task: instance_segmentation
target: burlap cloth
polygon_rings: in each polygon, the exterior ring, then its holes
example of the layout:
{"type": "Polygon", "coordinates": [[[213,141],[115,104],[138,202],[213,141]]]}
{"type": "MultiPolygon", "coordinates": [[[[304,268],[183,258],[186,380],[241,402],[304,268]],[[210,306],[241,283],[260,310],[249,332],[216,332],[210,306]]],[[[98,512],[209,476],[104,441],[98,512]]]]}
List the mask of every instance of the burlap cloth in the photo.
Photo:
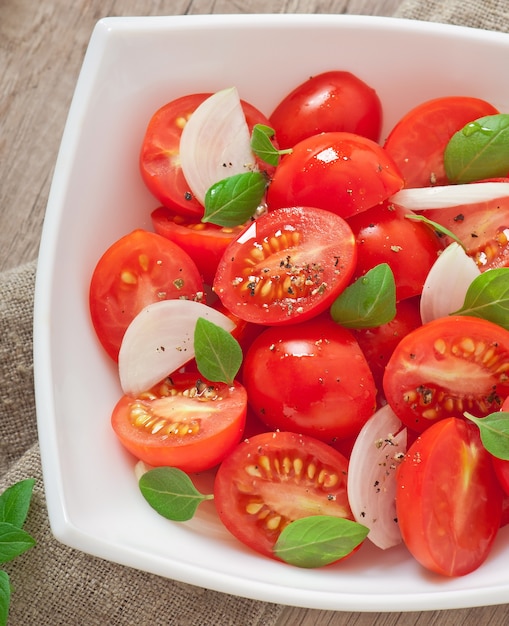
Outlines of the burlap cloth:
{"type": "MultiPolygon", "coordinates": [[[[26,528],[37,540],[36,547],[6,566],[13,587],[9,626],[115,626],[119,625],[140,626],[270,626],[275,624],[284,607],[277,605],[238,598],[176,582],[106,562],[63,546],[52,537],[47,517],[37,438],[33,384],[32,351],[32,306],[36,264],[32,262],[0,275],[0,340],[1,398],[0,433],[0,491],[20,479],[34,476],[37,482],[26,528]]],[[[395,15],[400,17],[458,24],[495,30],[509,30],[509,1],[502,0],[406,0],[395,15]]]]}

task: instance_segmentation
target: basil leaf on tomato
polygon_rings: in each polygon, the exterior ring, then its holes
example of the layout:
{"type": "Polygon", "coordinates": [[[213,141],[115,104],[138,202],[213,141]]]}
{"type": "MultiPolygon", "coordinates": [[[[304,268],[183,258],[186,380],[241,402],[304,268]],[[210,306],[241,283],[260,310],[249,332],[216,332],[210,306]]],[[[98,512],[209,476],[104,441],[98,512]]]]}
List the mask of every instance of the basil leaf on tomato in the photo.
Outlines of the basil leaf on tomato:
{"type": "Polygon", "coordinates": [[[454,313],[456,315],[463,315],[483,318],[509,330],[509,267],[491,269],[484,272],[474,279],[468,288],[462,308],[454,313]]]}
{"type": "Polygon", "coordinates": [[[201,374],[210,381],[231,384],[240,368],[243,356],[241,347],[235,338],[227,331],[205,318],[199,318],[196,323],[194,335],[194,344],[195,356],[198,368],[201,374]]]}
{"type": "Polygon", "coordinates": [[[253,216],[261,202],[267,186],[267,179],[265,175],[259,172],[245,172],[224,179],[211,186],[207,191],[205,197],[205,209],[202,221],[225,227],[232,227],[245,223],[253,216]]]}

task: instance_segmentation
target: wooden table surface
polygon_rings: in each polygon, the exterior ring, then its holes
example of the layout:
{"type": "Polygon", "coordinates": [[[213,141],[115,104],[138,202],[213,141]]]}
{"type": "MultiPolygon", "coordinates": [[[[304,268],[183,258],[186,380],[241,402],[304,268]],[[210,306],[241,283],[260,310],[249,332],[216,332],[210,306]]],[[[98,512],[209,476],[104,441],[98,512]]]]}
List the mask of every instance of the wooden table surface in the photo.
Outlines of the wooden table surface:
{"type": "MultiPolygon", "coordinates": [[[[0,269],[4,270],[36,258],[47,199],[56,157],[70,102],[88,41],[96,21],[103,16],[180,14],[297,12],[302,13],[343,13],[389,15],[401,4],[401,0],[162,0],[155,1],[137,0],[0,0],[0,208],[0,269]]],[[[338,625],[357,626],[434,625],[501,626],[509,623],[509,605],[452,611],[400,613],[340,613],[286,607],[277,626],[317,626],[338,625]]]]}

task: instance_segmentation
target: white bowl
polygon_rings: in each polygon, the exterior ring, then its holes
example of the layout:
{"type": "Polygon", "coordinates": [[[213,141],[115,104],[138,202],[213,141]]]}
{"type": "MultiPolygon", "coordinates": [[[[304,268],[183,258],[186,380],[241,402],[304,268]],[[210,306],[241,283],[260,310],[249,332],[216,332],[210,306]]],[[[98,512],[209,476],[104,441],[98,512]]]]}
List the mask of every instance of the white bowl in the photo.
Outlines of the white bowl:
{"type": "Polygon", "coordinates": [[[131,457],[122,450],[110,428],[110,412],[120,393],[116,369],[98,346],[88,315],[88,284],[97,259],[113,241],[136,227],[150,227],[149,213],[158,204],[145,189],[138,172],[138,150],[148,119],[158,107],[177,96],[237,86],[242,97],[268,113],[291,88],[310,75],[333,68],[350,70],[377,89],[386,111],[383,137],[404,111],[428,98],[453,94],[483,97],[501,110],[509,111],[509,92],[503,79],[509,54],[509,35],[441,25],[384,18],[332,15],[286,14],[115,18],[101,19],[93,32],[70,110],[55,171],[44,226],[37,277],[34,340],[38,424],[49,515],[53,533],[63,543],[100,557],[188,583],[251,598],[313,608],[361,611],[399,611],[454,608],[503,603],[509,598],[509,527],[501,532],[488,561],[472,575],[449,580],[425,572],[402,547],[384,553],[367,545],[345,563],[321,570],[304,570],[266,559],[244,548],[222,528],[211,507],[203,509],[192,523],[168,523],[146,504],[137,487],[131,457]]]}

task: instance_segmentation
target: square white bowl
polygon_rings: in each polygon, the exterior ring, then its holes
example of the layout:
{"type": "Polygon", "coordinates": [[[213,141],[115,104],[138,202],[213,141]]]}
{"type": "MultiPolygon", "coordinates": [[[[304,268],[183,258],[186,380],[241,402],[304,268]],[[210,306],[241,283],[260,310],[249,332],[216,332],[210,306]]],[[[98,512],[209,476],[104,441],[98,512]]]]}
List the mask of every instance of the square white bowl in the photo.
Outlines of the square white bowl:
{"type": "Polygon", "coordinates": [[[158,205],[145,188],[138,172],[138,152],[147,122],[157,107],[178,96],[236,86],[242,97],[269,114],[283,95],[310,75],[331,69],[347,69],[375,87],[384,105],[384,136],[402,114],[425,99],[447,95],[470,95],[486,99],[503,111],[509,111],[509,92],[503,79],[509,54],[509,35],[458,27],[385,18],[336,15],[283,15],[279,14],[114,18],[101,19],[93,32],[71,106],[55,170],[43,231],[36,286],[34,353],[38,426],[49,515],[54,536],[64,544],[109,560],[196,585],[251,598],[313,608],[361,611],[398,611],[454,608],[504,603],[509,599],[509,527],[502,531],[487,562],[472,575],[449,580],[425,572],[402,547],[383,552],[367,545],[347,562],[320,570],[303,570],[261,557],[244,548],[221,527],[212,506],[201,509],[194,521],[180,525],[161,518],[144,502],[133,473],[133,459],[121,449],[110,428],[110,413],[121,392],[115,367],[98,346],[88,315],[88,286],[93,268],[102,252],[115,240],[136,227],[151,228],[150,211],[158,205]]]}

